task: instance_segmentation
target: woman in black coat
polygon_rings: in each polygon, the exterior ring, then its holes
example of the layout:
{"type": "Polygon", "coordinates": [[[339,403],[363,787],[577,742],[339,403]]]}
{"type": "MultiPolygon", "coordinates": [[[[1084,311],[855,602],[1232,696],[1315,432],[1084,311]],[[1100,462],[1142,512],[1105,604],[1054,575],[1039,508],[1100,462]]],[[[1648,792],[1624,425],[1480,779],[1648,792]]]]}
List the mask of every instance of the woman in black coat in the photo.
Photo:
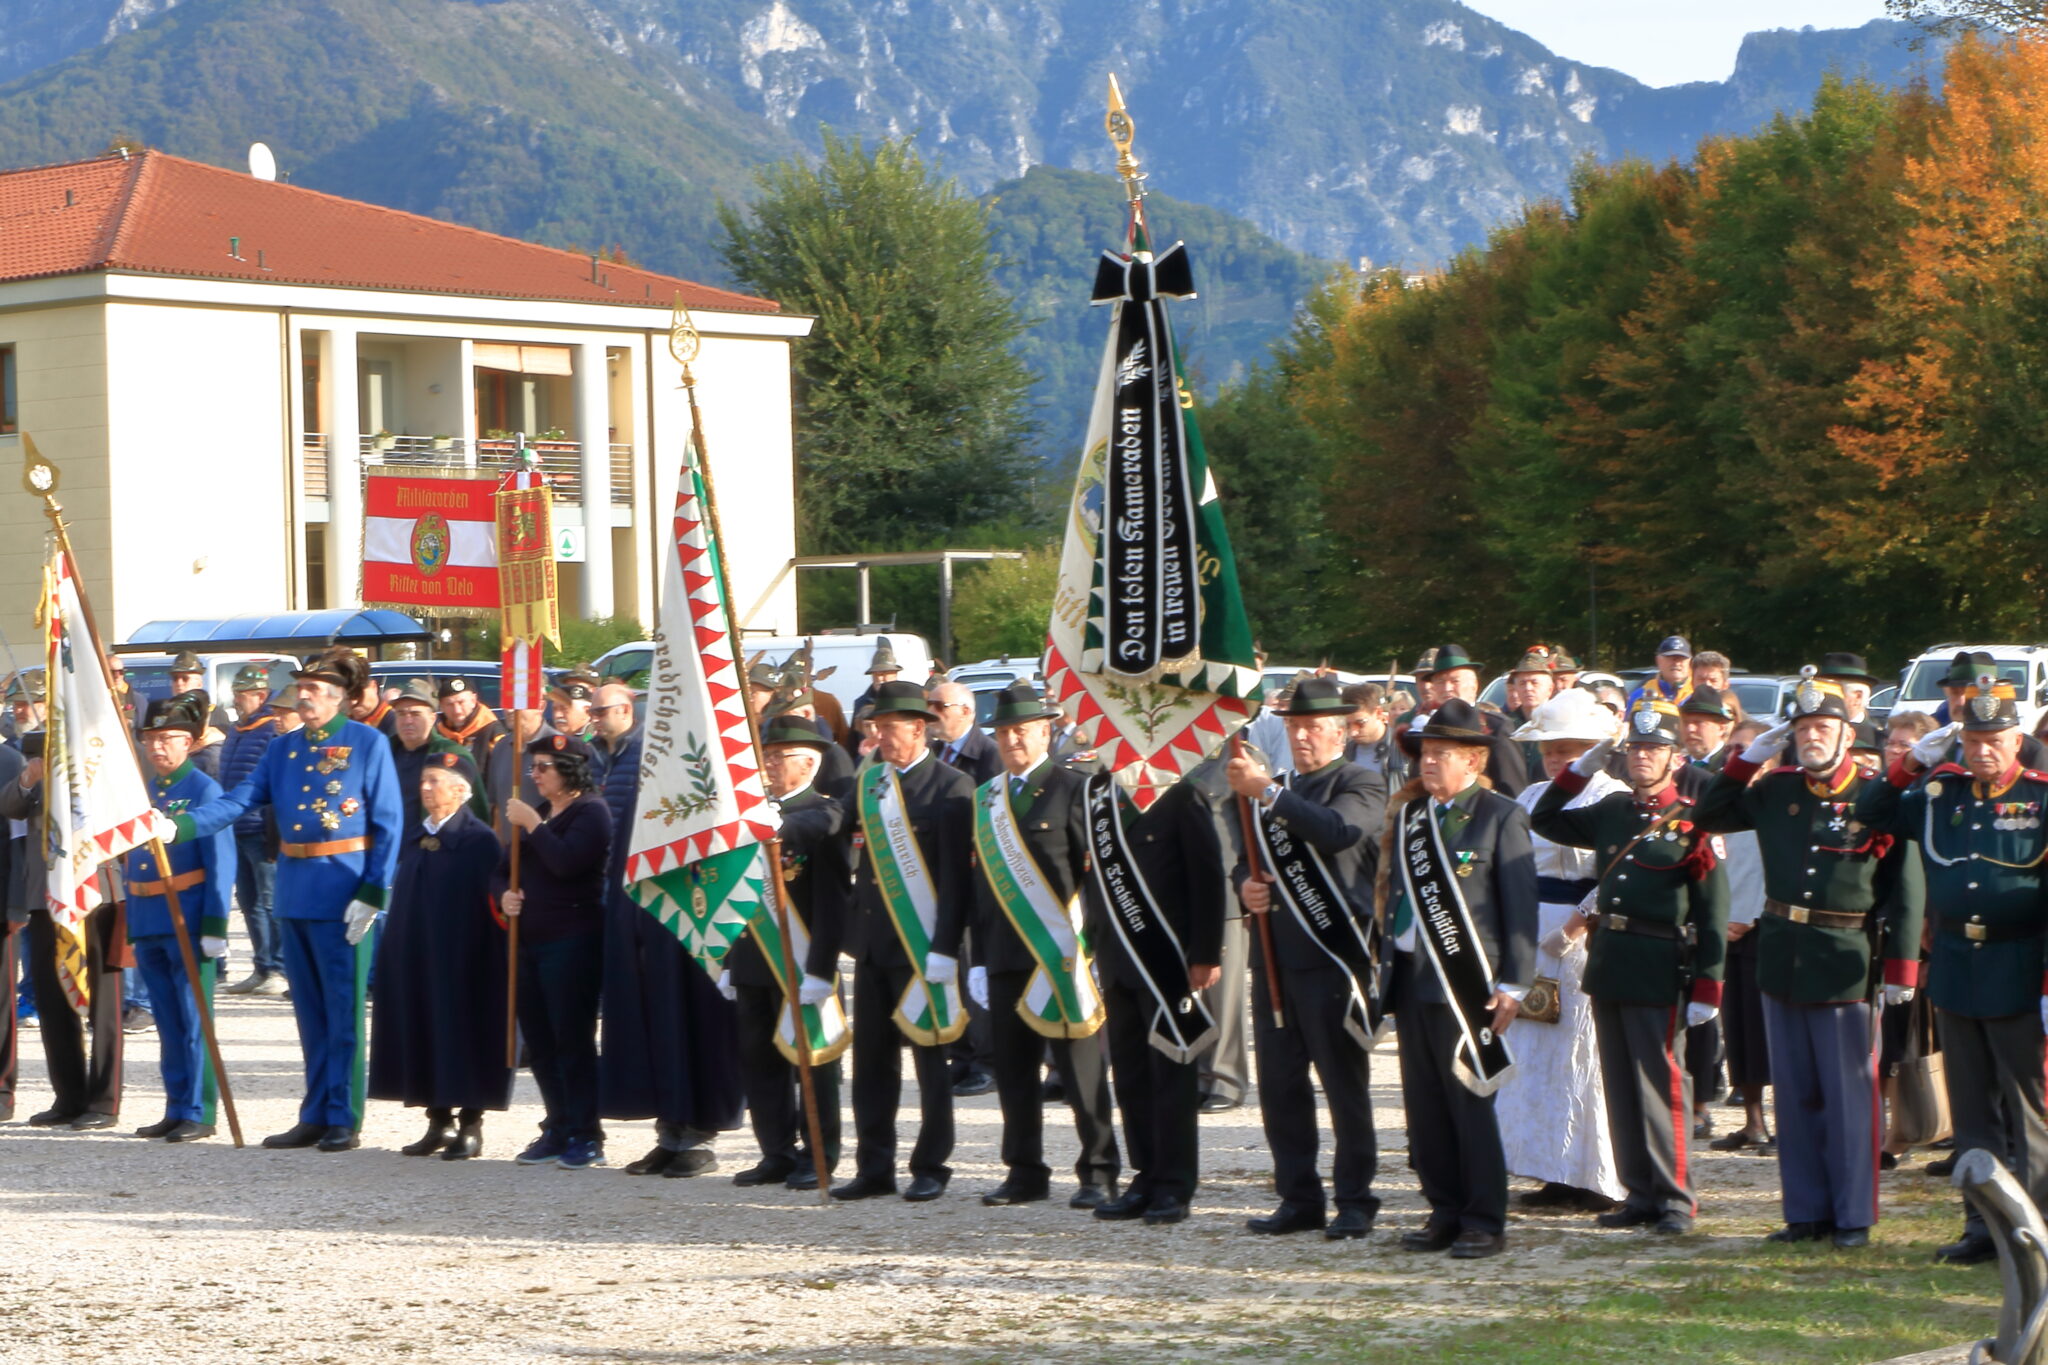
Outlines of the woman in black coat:
{"type": "Polygon", "coordinates": [[[604,1164],[602,1130],[599,1123],[597,1026],[603,974],[603,930],[612,826],[610,812],[596,788],[593,750],[582,740],[554,733],[526,746],[531,776],[544,811],[514,797],[504,805],[521,852],[520,890],[510,890],[510,849],[496,877],[505,914],[520,916],[517,1016],[545,1110],[541,1135],[516,1159],[523,1165],[555,1164],[573,1170],[604,1164]]]}
{"type": "Polygon", "coordinates": [[[469,751],[459,748],[424,757],[418,797],[424,819],[405,828],[386,923],[378,937],[367,1094],[372,1097],[427,1109],[427,1133],[400,1151],[420,1157],[440,1151],[446,1160],[468,1159],[481,1153],[481,1113],[508,1107],[512,1073],[505,1063],[506,936],[492,903],[493,880],[503,852],[497,834],[466,805],[481,782],[469,751]]]}

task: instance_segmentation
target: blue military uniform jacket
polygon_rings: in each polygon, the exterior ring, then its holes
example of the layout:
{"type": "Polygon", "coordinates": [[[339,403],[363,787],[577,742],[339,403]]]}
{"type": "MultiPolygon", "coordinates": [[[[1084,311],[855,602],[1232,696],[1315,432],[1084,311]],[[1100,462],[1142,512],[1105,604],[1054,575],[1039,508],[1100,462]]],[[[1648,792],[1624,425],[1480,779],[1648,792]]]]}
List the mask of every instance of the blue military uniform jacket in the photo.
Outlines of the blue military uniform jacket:
{"type": "MultiPolygon", "coordinates": [[[[225,826],[207,836],[169,846],[170,865],[168,878],[153,850],[148,845],[125,854],[123,867],[128,895],[127,929],[130,940],[174,934],[166,880],[176,889],[189,934],[196,940],[199,936],[226,937],[229,894],[234,882],[236,864],[232,833],[225,826]]],[[[154,808],[175,817],[215,803],[222,795],[219,784],[189,761],[167,776],[149,775],[147,783],[154,808]]]]}
{"type": "Polygon", "coordinates": [[[1857,815],[1871,826],[1918,843],[1927,886],[1927,907],[1935,925],[1927,989],[1935,1006],[1950,1013],[1984,1019],[2034,1013],[2043,990],[2048,951],[2048,905],[2043,898],[2043,861],[2048,858],[2048,772],[2021,767],[2004,786],[1985,786],[1958,764],[1942,763],[1920,778],[1897,767],[1888,780],[1867,782],[1858,798],[1857,815]]]}
{"type": "Polygon", "coordinates": [[[281,841],[275,915],[284,919],[341,920],[351,899],[382,907],[394,872],[403,818],[403,804],[387,737],[375,728],[339,716],[317,732],[305,727],[273,740],[252,775],[214,803],[174,817],[182,840],[209,836],[227,827],[248,810],[266,803],[273,808],[281,841]]]}

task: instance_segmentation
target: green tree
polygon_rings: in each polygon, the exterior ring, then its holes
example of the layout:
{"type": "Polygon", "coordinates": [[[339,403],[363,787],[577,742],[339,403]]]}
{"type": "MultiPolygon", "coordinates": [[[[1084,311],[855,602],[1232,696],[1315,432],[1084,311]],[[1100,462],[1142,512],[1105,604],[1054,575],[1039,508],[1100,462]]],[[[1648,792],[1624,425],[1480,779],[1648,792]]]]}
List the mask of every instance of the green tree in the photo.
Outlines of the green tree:
{"type": "Polygon", "coordinates": [[[1002,560],[960,571],[952,613],[958,658],[946,661],[950,664],[997,656],[1038,656],[1043,652],[1058,578],[1060,546],[1046,545],[1025,552],[1023,560],[1002,560]]]}
{"type": "Polygon", "coordinates": [[[799,538],[804,552],[895,549],[999,522],[1029,497],[1031,468],[1024,448],[1031,429],[1025,398],[1032,378],[1015,355],[1023,321],[994,279],[986,211],[926,165],[910,139],[883,141],[870,148],[826,131],[820,164],[784,161],[759,172],[759,196],[747,210],[721,205],[724,261],[740,285],[818,319],[814,331],[795,351],[799,538]]]}

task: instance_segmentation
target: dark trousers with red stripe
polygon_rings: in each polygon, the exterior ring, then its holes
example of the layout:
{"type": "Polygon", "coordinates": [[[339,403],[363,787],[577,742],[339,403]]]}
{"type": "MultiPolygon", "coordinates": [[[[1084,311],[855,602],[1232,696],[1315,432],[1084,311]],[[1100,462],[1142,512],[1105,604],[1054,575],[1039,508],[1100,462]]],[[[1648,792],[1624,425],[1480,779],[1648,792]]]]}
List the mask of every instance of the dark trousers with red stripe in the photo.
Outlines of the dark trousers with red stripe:
{"type": "Polygon", "coordinates": [[[1670,1210],[1690,1216],[1696,1211],[1687,1154],[1692,1125],[1692,1079],[1672,1051],[1680,1007],[1612,1003],[1596,999],[1592,1007],[1610,1137],[1629,1208],[1661,1214],[1670,1210]]]}
{"type": "MultiPolygon", "coordinates": [[[[2003,1163],[2039,1206],[2048,1208],[2048,1091],[2044,1091],[2044,1051],[2048,1049],[2037,1012],[1993,1018],[1968,1017],[1937,1009],[1935,1015],[1942,1049],[1957,1155],[1977,1147],[1988,1150],[2003,1163]]],[[[1966,1206],[1966,1224],[1971,1232],[1984,1234],[1983,1221],[1974,1206],[1966,1206]]]]}
{"type": "Polygon", "coordinates": [[[1879,1132],[1876,1075],[1876,1011],[1867,1003],[1795,1004],[1765,993],[1764,1010],[1774,1088],[1783,1212],[1787,1223],[1824,1223],[1840,1229],[1867,1228],[1877,1220],[1877,1181],[1879,1132]]]}

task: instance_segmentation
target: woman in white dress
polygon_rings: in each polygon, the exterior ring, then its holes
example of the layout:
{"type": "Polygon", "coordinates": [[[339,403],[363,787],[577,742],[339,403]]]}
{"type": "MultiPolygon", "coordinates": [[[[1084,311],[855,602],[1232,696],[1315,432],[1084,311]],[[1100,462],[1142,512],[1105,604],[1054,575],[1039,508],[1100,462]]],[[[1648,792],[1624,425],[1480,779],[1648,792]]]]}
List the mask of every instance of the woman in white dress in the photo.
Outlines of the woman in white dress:
{"type": "MultiPolygon", "coordinates": [[[[1537,974],[1557,979],[1561,1010],[1555,1025],[1521,1021],[1513,1031],[1514,1074],[1498,1094],[1495,1107],[1509,1171],[1545,1182],[1540,1190],[1522,1195],[1524,1205],[1566,1207],[1596,1211],[1612,1207],[1625,1193],[1617,1173],[1608,1128],[1590,1001],[1580,988],[1585,962],[1585,922],[1577,907],[1594,889],[1601,868],[1595,852],[1561,846],[1532,835],[1541,899],[1537,974]]],[[[1534,783],[1516,799],[1531,810],[1553,778],[1577,756],[1617,731],[1616,715],[1587,691],[1572,687],[1542,704],[1510,738],[1539,745],[1546,780],[1534,783]]],[[[1603,771],[1569,805],[1574,808],[1592,804],[1626,785],[1603,771]]]]}

